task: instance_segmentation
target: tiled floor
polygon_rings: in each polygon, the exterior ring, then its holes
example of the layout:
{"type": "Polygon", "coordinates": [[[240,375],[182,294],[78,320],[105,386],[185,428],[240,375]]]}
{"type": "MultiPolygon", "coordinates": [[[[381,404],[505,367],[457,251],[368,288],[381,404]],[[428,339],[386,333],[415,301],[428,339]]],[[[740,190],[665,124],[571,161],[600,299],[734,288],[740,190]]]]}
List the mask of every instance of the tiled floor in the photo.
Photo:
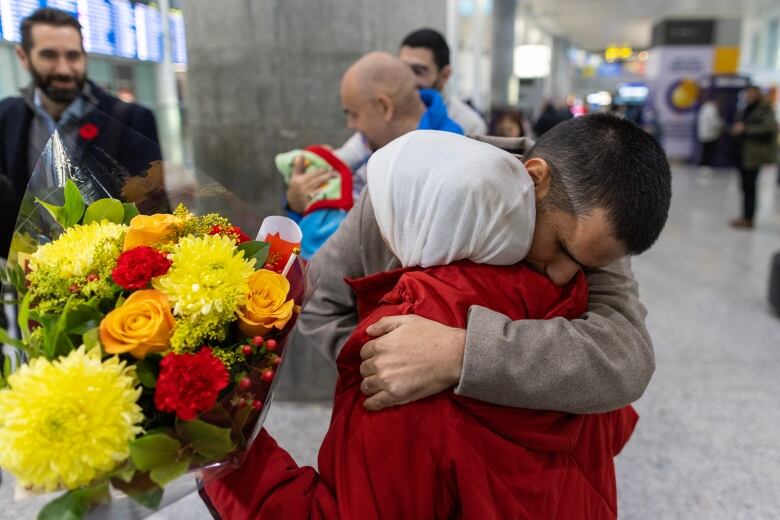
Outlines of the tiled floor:
{"type": "MultiPolygon", "coordinates": [[[[674,201],[670,221],[660,241],[651,251],[635,260],[634,267],[641,286],[641,299],[649,309],[648,324],[655,342],[657,371],[645,396],[635,405],[642,417],[632,440],[618,459],[620,517],[630,520],[689,519],[693,520],[780,519],[780,319],[767,305],[768,268],[771,255],[780,249],[780,192],[773,168],[761,174],[761,199],[755,231],[738,231],[726,227],[727,220],[737,214],[739,196],[735,172],[719,172],[703,177],[694,169],[679,167],[675,169],[674,201]]],[[[266,426],[300,463],[312,465],[329,420],[328,406],[275,403],[266,426]]],[[[209,517],[196,497],[188,497],[154,515],[155,519],[180,518],[195,520],[209,517]]],[[[7,479],[0,488],[0,519],[33,518],[34,506],[12,502],[7,479]]]]}
{"type": "Polygon", "coordinates": [[[773,168],[762,171],[757,228],[753,231],[731,230],[724,223],[737,214],[739,196],[735,172],[720,172],[704,178],[691,169],[676,169],[672,213],[668,226],[656,247],[633,263],[640,283],[641,298],[649,308],[648,325],[655,343],[657,370],[645,396],[635,405],[641,417],[635,436],[617,461],[621,518],[629,519],[780,519],[780,317],[770,309],[767,300],[770,257],[780,250],[780,191],[773,168]]]}

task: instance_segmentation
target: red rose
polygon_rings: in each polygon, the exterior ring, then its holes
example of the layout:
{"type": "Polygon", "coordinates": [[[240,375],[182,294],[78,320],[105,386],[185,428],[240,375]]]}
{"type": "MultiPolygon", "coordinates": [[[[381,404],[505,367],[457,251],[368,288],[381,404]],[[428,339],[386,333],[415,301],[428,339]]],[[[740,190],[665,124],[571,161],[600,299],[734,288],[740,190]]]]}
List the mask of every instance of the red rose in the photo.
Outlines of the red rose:
{"type": "Polygon", "coordinates": [[[95,124],[91,123],[84,123],[79,130],[79,134],[81,138],[87,141],[91,141],[95,139],[99,134],[99,128],[95,124]]]}
{"type": "Polygon", "coordinates": [[[238,226],[231,226],[226,228],[220,225],[214,225],[209,233],[211,235],[218,235],[229,236],[235,240],[237,244],[241,244],[250,240],[250,237],[243,232],[238,226]]]}
{"type": "Polygon", "coordinates": [[[125,289],[130,290],[142,289],[146,287],[152,278],[167,273],[172,263],[168,258],[158,251],[148,246],[138,246],[122,253],[117,261],[117,265],[112,272],[112,276],[115,282],[125,289]]]}
{"type": "Polygon", "coordinates": [[[228,385],[229,379],[228,371],[222,362],[212,354],[211,348],[205,346],[195,354],[167,354],[160,363],[160,372],[155,391],[155,405],[158,410],[165,412],[175,412],[180,419],[188,421],[196,418],[198,413],[207,411],[214,407],[220,391],[228,385]]]}

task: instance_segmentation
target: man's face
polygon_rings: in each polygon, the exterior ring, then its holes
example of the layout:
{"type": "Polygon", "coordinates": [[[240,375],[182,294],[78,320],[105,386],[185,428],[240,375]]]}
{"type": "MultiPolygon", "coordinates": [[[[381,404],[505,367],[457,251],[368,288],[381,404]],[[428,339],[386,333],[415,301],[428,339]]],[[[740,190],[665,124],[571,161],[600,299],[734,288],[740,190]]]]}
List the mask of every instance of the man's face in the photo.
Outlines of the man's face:
{"type": "Polygon", "coordinates": [[[360,89],[357,80],[347,75],[341,83],[341,95],[342,107],[347,119],[348,128],[360,132],[365,138],[372,151],[376,151],[394,138],[389,135],[389,123],[380,103],[365,92],[360,89]]]}
{"type": "Polygon", "coordinates": [[[572,279],[581,267],[589,267],[594,268],[603,267],[626,255],[625,248],[612,234],[606,211],[601,208],[596,208],[589,214],[579,218],[558,209],[549,204],[542,203],[538,206],[533,240],[526,261],[533,269],[546,274],[556,285],[564,285],[572,279]]]}
{"type": "Polygon", "coordinates": [[[78,31],[73,27],[59,27],[43,24],[36,24],[31,28],[32,46],[29,53],[19,49],[18,54],[24,68],[29,71],[33,78],[35,86],[41,90],[48,98],[57,103],[68,104],[78,96],[83,87],[86,80],[86,55],[83,49],[81,37],[78,31]]]}
{"type": "Polygon", "coordinates": [[[415,76],[415,82],[418,89],[425,88],[433,88],[442,91],[446,83],[447,78],[438,67],[435,62],[433,53],[430,49],[423,47],[416,47],[402,46],[399,52],[399,58],[410,66],[415,76]]]}

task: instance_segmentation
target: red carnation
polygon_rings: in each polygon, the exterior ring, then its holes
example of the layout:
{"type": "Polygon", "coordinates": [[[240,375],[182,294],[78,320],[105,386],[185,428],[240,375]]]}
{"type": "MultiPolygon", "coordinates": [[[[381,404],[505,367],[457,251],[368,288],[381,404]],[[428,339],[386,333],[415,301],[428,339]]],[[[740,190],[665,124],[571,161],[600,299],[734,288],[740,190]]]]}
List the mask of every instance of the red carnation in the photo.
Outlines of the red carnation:
{"type": "Polygon", "coordinates": [[[99,128],[95,124],[91,123],[84,123],[79,130],[79,134],[81,138],[87,141],[91,141],[97,138],[99,134],[99,128]]]}
{"type": "Polygon", "coordinates": [[[228,385],[229,379],[228,371],[222,362],[212,354],[211,348],[205,346],[195,354],[167,354],[160,363],[160,372],[155,391],[155,405],[158,410],[165,412],[175,412],[180,419],[187,421],[195,419],[198,413],[208,411],[214,407],[220,391],[228,385]]]}
{"type": "Polygon", "coordinates": [[[157,250],[147,246],[138,246],[122,253],[118,259],[117,265],[112,272],[112,276],[115,282],[126,290],[133,290],[145,288],[153,277],[160,276],[168,272],[172,262],[157,250]]]}
{"type": "Polygon", "coordinates": [[[224,227],[220,225],[214,225],[209,233],[211,235],[218,235],[229,236],[235,240],[237,244],[240,244],[249,241],[250,237],[247,235],[237,226],[224,227]]]}

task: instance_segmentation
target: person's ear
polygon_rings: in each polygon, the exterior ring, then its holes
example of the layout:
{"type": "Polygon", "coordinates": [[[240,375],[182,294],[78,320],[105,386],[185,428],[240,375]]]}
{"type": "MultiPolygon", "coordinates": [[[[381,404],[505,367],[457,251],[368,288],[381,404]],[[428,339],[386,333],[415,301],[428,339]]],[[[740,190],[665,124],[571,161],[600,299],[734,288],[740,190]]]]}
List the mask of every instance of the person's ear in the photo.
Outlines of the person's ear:
{"type": "Polygon", "coordinates": [[[388,95],[383,93],[378,96],[376,101],[382,118],[385,122],[389,122],[393,120],[395,113],[395,105],[393,99],[388,95]]]}
{"type": "Polygon", "coordinates": [[[438,81],[439,85],[438,90],[443,90],[452,73],[452,69],[450,65],[446,65],[446,66],[442,68],[439,74],[439,79],[438,81]]]}
{"type": "Polygon", "coordinates": [[[524,165],[534,184],[536,202],[540,202],[549,194],[551,179],[551,172],[549,164],[543,159],[538,157],[534,157],[525,161],[524,165]]]}
{"type": "Polygon", "coordinates": [[[20,63],[25,70],[29,71],[31,70],[31,66],[29,57],[26,51],[20,45],[16,45],[15,50],[17,57],[20,63]]]}

